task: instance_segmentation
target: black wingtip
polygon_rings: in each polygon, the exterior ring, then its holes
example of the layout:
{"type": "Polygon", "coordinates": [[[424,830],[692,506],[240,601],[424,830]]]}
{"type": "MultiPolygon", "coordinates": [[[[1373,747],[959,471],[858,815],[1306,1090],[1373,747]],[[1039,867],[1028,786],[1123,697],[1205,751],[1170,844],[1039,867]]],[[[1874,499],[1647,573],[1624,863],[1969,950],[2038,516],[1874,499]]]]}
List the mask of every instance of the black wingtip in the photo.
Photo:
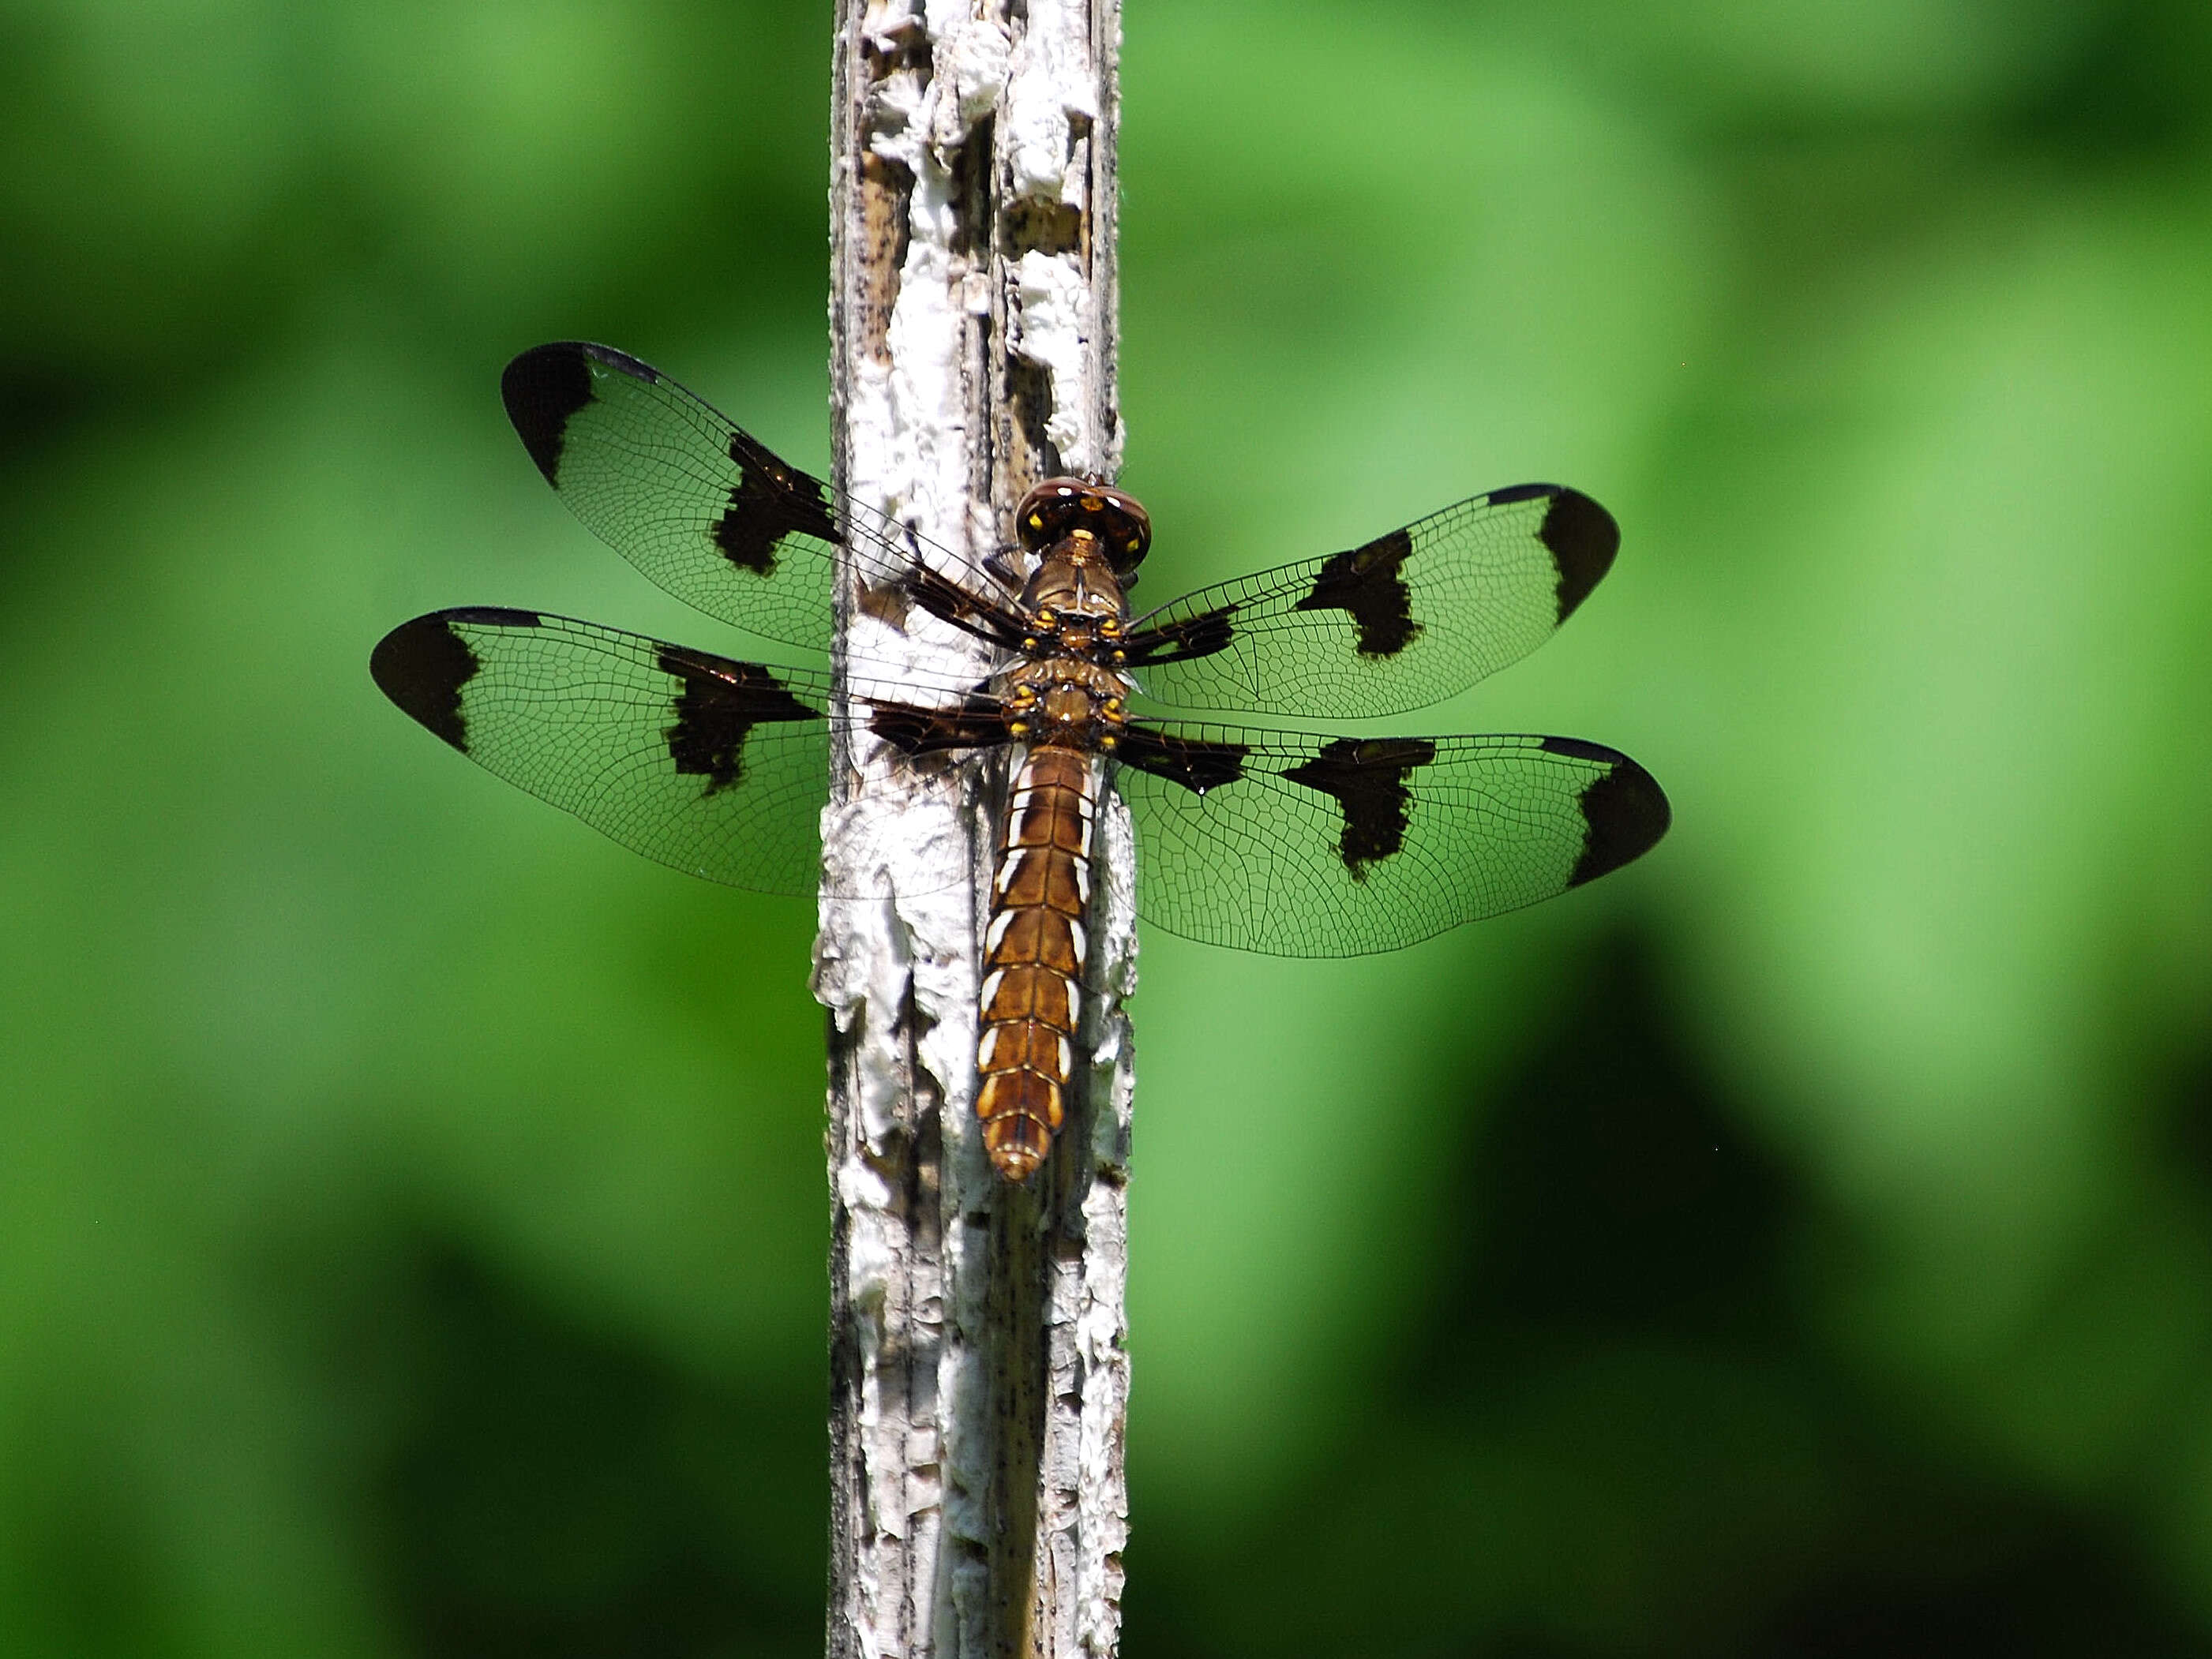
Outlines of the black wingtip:
{"type": "Polygon", "coordinates": [[[1568,882],[1571,887],[1583,884],[1635,860],[1656,845],[1671,826],[1671,805],[1653,775],[1632,758],[1603,746],[1573,738],[1551,738],[1543,743],[1547,750],[1606,763],[1609,769],[1583,789],[1580,802],[1585,825],[1585,845],[1568,882]]]}
{"type": "Polygon", "coordinates": [[[592,379],[586,346],[577,343],[556,343],[533,348],[513,358],[501,376],[501,397],[511,422],[536,465],[548,482],[556,485],[565,432],[569,418],[592,399],[592,379]]]}
{"type": "Polygon", "coordinates": [[[458,617],[466,620],[467,613],[441,612],[418,617],[394,629],[373,649],[369,667],[374,681],[396,706],[449,745],[466,752],[467,733],[461,706],[461,691],[482,665],[472,649],[449,625],[458,617]]]}
{"type": "Polygon", "coordinates": [[[1498,488],[1486,492],[1486,500],[1491,506],[1503,506],[1522,501],[1555,496],[1561,492],[1564,487],[1547,483],[1531,483],[1498,488]]]}
{"type": "Polygon", "coordinates": [[[1564,623],[1612,567],[1620,544],[1619,526],[1609,513],[1595,501],[1577,490],[1562,488],[1553,496],[1537,536],[1551,553],[1558,569],[1557,600],[1559,622],[1564,623]]]}
{"type": "Polygon", "coordinates": [[[629,355],[605,346],[582,342],[556,342],[535,347],[517,356],[507,367],[501,379],[502,399],[512,422],[541,473],[556,486],[565,433],[569,420],[593,398],[592,365],[596,363],[650,383],[659,380],[658,372],[629,355]]]}

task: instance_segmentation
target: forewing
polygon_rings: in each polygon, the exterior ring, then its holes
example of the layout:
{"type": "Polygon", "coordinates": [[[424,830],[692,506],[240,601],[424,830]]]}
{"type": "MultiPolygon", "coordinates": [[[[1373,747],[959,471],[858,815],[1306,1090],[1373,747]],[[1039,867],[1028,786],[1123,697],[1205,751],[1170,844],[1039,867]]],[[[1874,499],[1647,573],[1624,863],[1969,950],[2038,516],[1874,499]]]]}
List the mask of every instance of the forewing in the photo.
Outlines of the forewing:
{"type": "Polygon", "coordinates": [[[1530,484],[1490,491],[1354,549],[1193,592],[1132,624],[1128,659],[1147,697],[1170,705],[1341,719],[1365,718],[1421,707],[1454,694],[1526,654],[1550,636],[1610,568],[1620,538],[1612,516],[1586,495],[1556,485],[1530,484]]]}
{"type": "Polygon", "coordinates": [[[1668,829],[1671,809],[1656,781],[1626,755],[1580,739],[1506,735],[1358,738],[1194,724],[1131,728],[1121,742],[1118,784],[1138,829],[1139,915],[1167,931],[1209,943],[1289,957],[1348,957],[1401,947],[1463,923],[1537,902],[1618,868],[1649,850],[1668,829]]]}
{"type": "MultiPolygon", "coordinates": [[[[503,374],[502,393],[512,422],[541,472],[586,525],[657,584],[714,617],[774,640],[825,651],[830,643],[836,551],[845,545],[856,575],[872,589],[898,587],[920,568],[906,532],[842,497],[828,484],[788,465],[708,404],[642,362],[605,346],[570,341],[539,346],[516,356],[503,374]]],[[[1000,596],[1002,585],[972,562],[930,544],[929,565],[988,603],[1000,596]]]]}
{"type": "Polygon", "coordinates": [[[401,624],[374,648],[371,673],[389,698],[427,729],[501,777],[563,809],[625,846],[679,870],[756,891],[812,895],[820,883],[819,823],[828,776],[828,676],[740,662],[574,620],[526,611],[475,608],[438,611],[401,624]]]}

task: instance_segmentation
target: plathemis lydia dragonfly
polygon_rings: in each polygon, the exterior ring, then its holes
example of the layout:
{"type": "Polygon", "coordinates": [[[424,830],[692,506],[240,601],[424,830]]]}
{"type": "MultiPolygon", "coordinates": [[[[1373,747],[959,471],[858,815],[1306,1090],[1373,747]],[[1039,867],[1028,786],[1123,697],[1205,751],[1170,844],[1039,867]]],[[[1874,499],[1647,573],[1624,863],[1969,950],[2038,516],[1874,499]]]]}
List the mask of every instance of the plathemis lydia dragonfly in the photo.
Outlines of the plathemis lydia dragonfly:
{"type": "MultiPolygon", "coordinates": [[[[851,718],[903,757],[1012,752],[984,956],[977,1109],[994,1166],[1018,1181],[1040,1164],[1061,1121],[1084,981],[1093,826],[1109,787],[1127,801],[1139,838],[1138,914],[1171,932],[1215,944],[1291,956],[1346,956],[1390,949],[1565,891],[1638,857],[1665,833],[1670,808],[1655,780],[1626,756],[1582,739],[1535,736],[1362,737],[1141,719],[1133,702],[1352,720],[1414,708],[1452,694],[1540,645],[1607,574],[1619,543],[1612,517],[1583,494],[1550,484],[1494,489],[1355,548],[1236,579],[1133,615],[1126,595],[1152,537],[1144,509],[1121,491],[1074,477],[1039,483],[1016,510],[1013,543],[980,562],[920,540],[780,459],[705,403],[633,357],[572,342],[526,351],[504,373],[505,406],[532,460],[585,523],[659,585],[715,617],[774,640],[826,650],[841,553],[872,616],[927,613],[997,648],[1003,665],[979,683],[917,684],[849,665],[851,718]]],[[[751,664],[538,611],[472,607],[434,612],[400,625],[374,648],[371,673],[398,708],[471,758],[630,847],[679,869],[751,890],[811,895],[821,882],[820,812],[828,795],[832,686],[827,672],[751,664]]]]}

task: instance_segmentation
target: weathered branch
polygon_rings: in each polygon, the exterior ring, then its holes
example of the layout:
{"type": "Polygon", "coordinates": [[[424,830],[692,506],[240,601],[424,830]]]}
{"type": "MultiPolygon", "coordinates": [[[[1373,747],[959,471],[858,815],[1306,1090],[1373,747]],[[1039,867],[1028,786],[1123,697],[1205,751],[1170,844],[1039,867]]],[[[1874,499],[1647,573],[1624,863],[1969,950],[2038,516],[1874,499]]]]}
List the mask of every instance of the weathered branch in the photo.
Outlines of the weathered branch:
{"type": "MultiPolygon", "coordinates": [[[[1087,1084],[1048,1164],[1025,1188],[1007,1185],[987,1164],[973,1111],[978,963],[993,812],[1005,781],[967,767],[932,774],[879,752],[868,733],[845,726],[836,757],[816,983],[831,1014],[829,1157],[833,1194],[830,1654],[835,1656],[1107,1656],[1117,1646],[1124,1536],[1126,1176],[1132,1075],[1121,998],[1133,985],[1131,835],[1118,810],[1103,817],[1086,1008],[1087,1084]]],[[[1006,0],[987,15],[925,0],[839,0],[833,116],[833,356],[836,480],[848,493],[935,544],[976,557],[996,549],[1014,501],[1036,478],[1064,471],[1111,477],[1121,453],[1115,389],[1115,139],[1119,0],[1006,0]]],[[[840,659],[912,665],[917,684],[983,677],[993,665],[971,640],[915,612],[896,629],[857,598],[841,583],[840,659]]]]}

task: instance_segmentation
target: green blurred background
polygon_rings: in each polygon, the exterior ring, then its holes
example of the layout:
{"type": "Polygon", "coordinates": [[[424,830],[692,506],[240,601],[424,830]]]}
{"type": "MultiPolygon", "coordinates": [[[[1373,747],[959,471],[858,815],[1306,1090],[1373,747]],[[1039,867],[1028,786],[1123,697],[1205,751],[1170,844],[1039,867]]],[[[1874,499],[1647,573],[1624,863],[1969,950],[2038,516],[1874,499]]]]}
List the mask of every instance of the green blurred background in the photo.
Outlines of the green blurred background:
{"type": "MultiPolygon", "coordinates": [[[[1668,786],[1678,827],[1649,860],[1564,901],[1380,960],[1291,964],[1146,939],[1135,1188],[1131,1656],[2212,1654],[2212,13],[2198,0],[1500,0],[1498,4],[1130,0],[1124,70],[1126,482],[1153,510],[1163,591],[1357,541],[1480,488],[1540,477],[1589,489],[1626,528],[1616,573],[1548,650],[1408,728],[1561,731],[1626,748],[1668,786]]],[[[566,517],[511,437],[495,388],[507,356],[546,337],[604,338],[675,372],[803,465],[823,465],[827,8],[604,0],[299,5],[270,0],[10,0],[0,11],[5,696],[0,723],[0,1653],[31,1656],[708,1656],[818,1652],[824,1552],[821,1013],[806,994],[811,909],[687,883],[465,766],[382,702],[364,663],[388,625],[448,603],[539,605],[727,650],[745,643],[655,592],[566,517]]]]}

